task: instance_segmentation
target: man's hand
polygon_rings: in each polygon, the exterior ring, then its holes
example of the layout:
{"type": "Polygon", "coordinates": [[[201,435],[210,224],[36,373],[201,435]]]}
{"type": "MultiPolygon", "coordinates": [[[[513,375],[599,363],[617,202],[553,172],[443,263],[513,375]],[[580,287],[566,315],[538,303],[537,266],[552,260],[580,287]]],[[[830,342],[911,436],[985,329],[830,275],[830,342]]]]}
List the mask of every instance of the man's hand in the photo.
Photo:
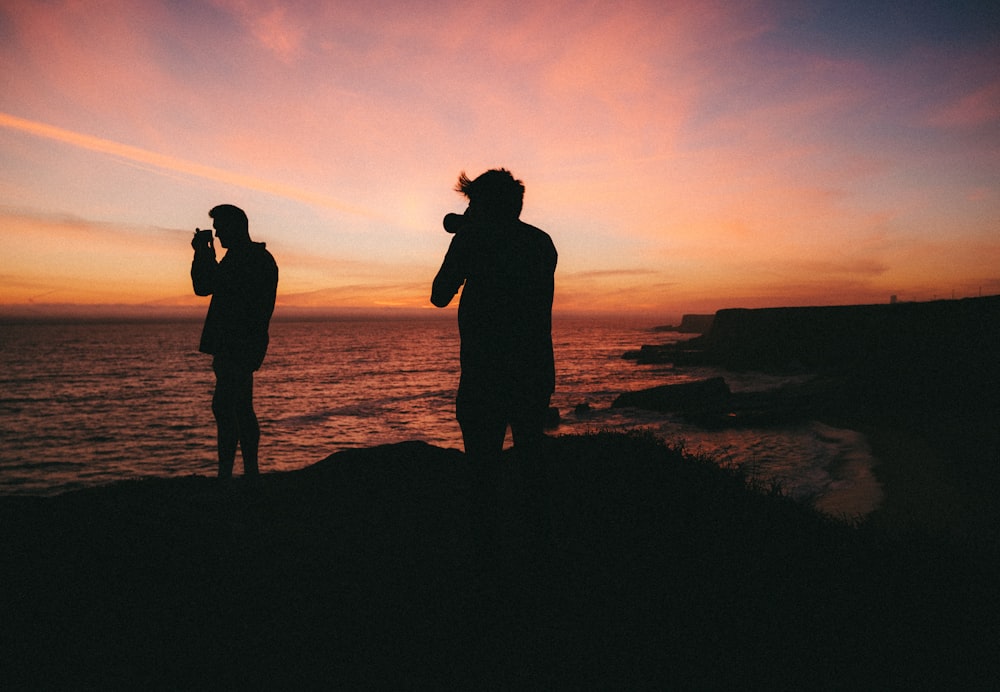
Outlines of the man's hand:
{"type": "Polygon", "coordinates": [[[213,238],[211,229],[196,229],[192,241],[192,247],[196,252],[205,251],[210,251],[214,252],[213,238]]]}

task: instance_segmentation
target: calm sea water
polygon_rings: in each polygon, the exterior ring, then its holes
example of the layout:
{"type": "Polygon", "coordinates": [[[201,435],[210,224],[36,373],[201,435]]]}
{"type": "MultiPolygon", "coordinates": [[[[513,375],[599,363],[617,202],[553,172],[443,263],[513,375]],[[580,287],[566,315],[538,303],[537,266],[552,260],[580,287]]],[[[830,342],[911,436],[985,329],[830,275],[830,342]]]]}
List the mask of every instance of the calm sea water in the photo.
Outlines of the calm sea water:
{"type": "MultiPolygon", "coordinates": [[[[210,406],[214,381],[209,357],[196,352],[201,324],[189,321],[137,322],[0,325],[0,494],[49,494],[136,477],[210,475],[215,473],[215,431],[210,406]]],[[[454,397],[459,372],[457,327],[453,319],[274,321],[268,358],[255,379],[255,401],[262,428],[261,467],[264,472],[302,468],[342,449],[414,440],[461,449],[461,434],[454,416],[454,397]]],[[[687,338],[678,334],[650,332],[651,324],[593,319],[557,319],[554,328],[558,386],[552,402],[563,416],[555,435],[603,429],[645,428],[691,451],[709,453],[724,463],[753,463],[764,479],[778,480],[791,495],[806,498],[846,491],[856,480],[844,468],[863,468],[871,457],[861,434],[817,424],[777,430],[701,431],[664,414],[609,408],[614,398],[623,391],[723,374],[733,391],[773,388],[786,380],[757,374],[733,374],[711,369],[637,365],[620,357],[638,345],[687,338]],[[588,402],[590,412],[576,414],[575,406],[588,402]]]]}

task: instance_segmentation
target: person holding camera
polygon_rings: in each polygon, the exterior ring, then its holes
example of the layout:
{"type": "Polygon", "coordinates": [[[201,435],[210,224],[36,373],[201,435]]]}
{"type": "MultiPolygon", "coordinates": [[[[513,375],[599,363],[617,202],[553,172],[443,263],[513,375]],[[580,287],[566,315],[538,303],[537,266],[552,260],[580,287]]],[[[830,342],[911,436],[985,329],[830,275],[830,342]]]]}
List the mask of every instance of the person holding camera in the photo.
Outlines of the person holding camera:
{"type": "Polygon", "coordinates": [[[260,429],[253,405],[253,373],[261,367],[269,342],[269,323],[274,309],[278,278],[278,266],[264,243],[253,242],[249,234],[247,217],[243,209],[225,203],[210,210],[216,237],[227,254],[217,262],[211,229],[196,229],[192,244],[194,251],[191,274],[195,295],[211,297],[199,345],[200,352],[212,355],[216,382],[212,405],[218,432],[218,478],[231,479],[237,447],[241,450],[245,478],[259,477],[258,458],[260,429]]]}
{"type": "Polygon", "coordinates": [[[465,451],[475,467],[474,529],[485,542],[492,542],[496,516],[496,497],[500,457],[508,425],[511,430],[516,455],[535,495],[534,509],[541,512],[545,484],[539,445],[544,439],[544,423],[556,382],[551,331],[551,314],[557,253],[549,234],[520,220],[525,185],[503,168],[490,170],[471,181],[463,171],[455,189],[469,199],[465,214],[448,214],[444,220],[445,230],[455,234],[433,283],[431,301],[437,308],[447,306],[463,284],[458,313],[461,373],[456,402],[456,416],[461,427],[465,451]]]}

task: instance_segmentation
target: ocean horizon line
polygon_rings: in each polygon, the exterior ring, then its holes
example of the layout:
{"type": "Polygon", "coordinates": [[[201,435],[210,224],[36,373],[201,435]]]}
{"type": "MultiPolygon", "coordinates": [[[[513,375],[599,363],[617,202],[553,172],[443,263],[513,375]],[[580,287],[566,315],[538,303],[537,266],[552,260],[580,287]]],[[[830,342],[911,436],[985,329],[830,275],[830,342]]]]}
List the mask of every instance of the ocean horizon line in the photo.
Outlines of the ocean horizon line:
{"type": "MultiPolygon", "coordinates": [[[[10,305],[0,306],[0,324],[37,323],[136,322],[167,321],[203,321],[208,305],[206,300],[203,306],[159,306],[124,304],[85,305],[71,304],[10,305]]],[[[432,307],[336,307],[284,306],[278,305],[271,320],[278,321],[340,320],[400,320],[455,321],[458,306],[442,309],[432,307]]],[[[648,311],[553,309],[553,319],[605,319],[623,321],[646,321],[652,325],[678,323],[682,316],[648,311]]]]}
{"type": "MultiPolygon", "coordinates": [[[[0,324],[32,322],[67,322],[197,320],[203,319],[209,302],[182,304],[155,301],[146,303],[20,303],[0,304],[0,324]]],[[[656,325],[678,325],[686,315],[714,315],[725,310],[765,310],[797,308],[844,308],[899,304],[960,303],[964,301],[1000,297],[998,293],[972,296],[936,297],[926,299],[898,300],[857,302],[785,303],[750,305],[738,300],[720,302],[714,307],[694,307],[687,309],[618,308],[614,309],[564,308],[553,306],[553,319],[603,319],[623,321],[648,321],[656,325]]],[[[455,319],[457,304],[442,309],[431,306],[326,306],[279,304],[275,307],[274,320],[342,319],[423,319],[430,320],[455,319]]]]}

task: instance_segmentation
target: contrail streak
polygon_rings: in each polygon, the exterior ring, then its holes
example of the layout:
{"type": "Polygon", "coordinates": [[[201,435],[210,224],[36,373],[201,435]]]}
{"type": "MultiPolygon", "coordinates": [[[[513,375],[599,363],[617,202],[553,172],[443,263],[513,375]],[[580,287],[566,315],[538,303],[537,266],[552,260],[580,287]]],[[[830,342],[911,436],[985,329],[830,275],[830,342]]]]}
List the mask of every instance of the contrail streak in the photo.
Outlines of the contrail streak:
{"type": "Polygon", "coordinates": [[[162,171],[176,172],[259,191],[342,212],[374,219],[383,219],[383,216],[370,210],[350,205],[328,196],[315,193],[292,186],[238,173],[154,152],[137,147],[72,131],[0,112],[0,126],[42,138],[67,144],[80,148],[151,166],[162,171]]]}

